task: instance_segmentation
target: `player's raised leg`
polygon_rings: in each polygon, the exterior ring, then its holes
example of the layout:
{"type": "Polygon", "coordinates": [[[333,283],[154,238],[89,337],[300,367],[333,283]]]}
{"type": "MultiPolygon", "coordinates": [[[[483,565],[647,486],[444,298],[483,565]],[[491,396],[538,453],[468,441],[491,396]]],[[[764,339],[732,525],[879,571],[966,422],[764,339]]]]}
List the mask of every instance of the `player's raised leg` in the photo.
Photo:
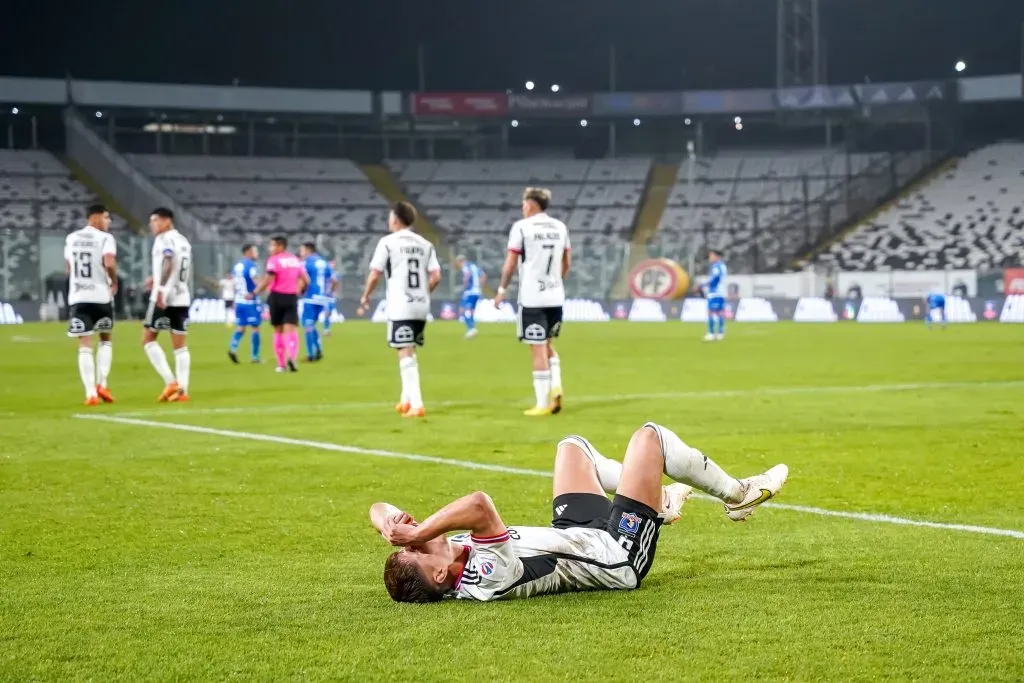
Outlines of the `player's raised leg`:
{"type": "Polygon", "coordinates": [[[788,477],[788,468],[785,464],[776,465],[762,474],[743,479],[737,479],[731,476],[701,451],[685,444],[676,433],[666,427],[648,422],[637,434],[646,431],[656,435],[663,460],[663,472],[673,479],[701,490],[724,501],[726,515],[734,521],[743,521],[752,514],[757,507],[778,493],[788,477]]]}

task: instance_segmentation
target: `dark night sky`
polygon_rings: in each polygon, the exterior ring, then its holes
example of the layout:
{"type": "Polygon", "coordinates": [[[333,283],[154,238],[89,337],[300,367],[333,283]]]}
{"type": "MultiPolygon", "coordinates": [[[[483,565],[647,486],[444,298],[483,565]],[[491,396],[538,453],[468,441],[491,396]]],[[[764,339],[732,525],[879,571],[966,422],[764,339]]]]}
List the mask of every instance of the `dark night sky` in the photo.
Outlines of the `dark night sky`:
{"type": "MultiPolygon", "coordinates": [[[[247,85],[415,90],[417,42],[426,44],[428,87],[433,90],[500,90],[519,87],[528,78],[580,91],[607,89],[608,44],[616,44],[620,90],[774,86],[775,0],[420,0],[295,0],[290,3],[277,0],[178,0],[164,3],[99,0],[58,4],[51,2],[18,2],[0,25],[0,75],[60,77],[69,72],[79,78],[201,83],[230,83],[235,76],[247,85]]],[[[975,76],[1020,71],[1024,0],[821,0],[823,33],[828,44],[828,80],[833,83],[917,79],[947,76],[955,59],[964,58],[975,76]]]]}

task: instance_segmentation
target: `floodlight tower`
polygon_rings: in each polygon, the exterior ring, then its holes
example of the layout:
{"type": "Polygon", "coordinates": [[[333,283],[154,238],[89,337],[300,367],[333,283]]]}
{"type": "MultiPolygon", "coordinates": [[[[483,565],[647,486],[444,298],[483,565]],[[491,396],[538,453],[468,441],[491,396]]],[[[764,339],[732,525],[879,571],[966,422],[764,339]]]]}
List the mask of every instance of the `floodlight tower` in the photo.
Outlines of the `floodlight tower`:
{"type": "Polygon", "coordinates": [[[820,28],[819,0],[777,0],[776,77],[776,88],[816,86],[824,81],[824,54],[820,28]]]}

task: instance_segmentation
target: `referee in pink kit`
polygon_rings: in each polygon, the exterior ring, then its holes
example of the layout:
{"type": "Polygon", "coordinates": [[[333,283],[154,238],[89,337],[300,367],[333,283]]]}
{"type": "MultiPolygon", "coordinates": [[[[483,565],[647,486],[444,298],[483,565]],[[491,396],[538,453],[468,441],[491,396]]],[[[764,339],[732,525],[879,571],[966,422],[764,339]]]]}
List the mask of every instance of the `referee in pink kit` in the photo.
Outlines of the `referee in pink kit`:
{"type": "Polygon", "coordinates": [[[308,287],[309,281],[301,260],[287,251],[287,238],[283,236],[271,237],[269,248],[270,256],[266,263],[266,273],[253,294],[257,295],[269,288],[270,292],[267,300],[271,324],[274,329],[274,348],[277,361],[276,372],[297,371],[298,341],[298,297],[308,287]]]}

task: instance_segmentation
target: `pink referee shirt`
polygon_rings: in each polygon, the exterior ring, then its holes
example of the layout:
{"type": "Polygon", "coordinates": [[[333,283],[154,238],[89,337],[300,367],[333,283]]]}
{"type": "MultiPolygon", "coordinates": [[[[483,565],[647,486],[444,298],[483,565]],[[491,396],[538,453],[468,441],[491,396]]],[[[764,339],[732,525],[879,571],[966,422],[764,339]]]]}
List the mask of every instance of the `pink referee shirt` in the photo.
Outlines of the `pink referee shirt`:
{"type": "Polygon", "coordinates": [[[273,280],[270,286],[270,291],[274,293],[298,295],[300,276],[303,270],[303,264],[299,258],[287,251],[268,257],[266,264],[266,273],[273,275],[273,280]]]}

